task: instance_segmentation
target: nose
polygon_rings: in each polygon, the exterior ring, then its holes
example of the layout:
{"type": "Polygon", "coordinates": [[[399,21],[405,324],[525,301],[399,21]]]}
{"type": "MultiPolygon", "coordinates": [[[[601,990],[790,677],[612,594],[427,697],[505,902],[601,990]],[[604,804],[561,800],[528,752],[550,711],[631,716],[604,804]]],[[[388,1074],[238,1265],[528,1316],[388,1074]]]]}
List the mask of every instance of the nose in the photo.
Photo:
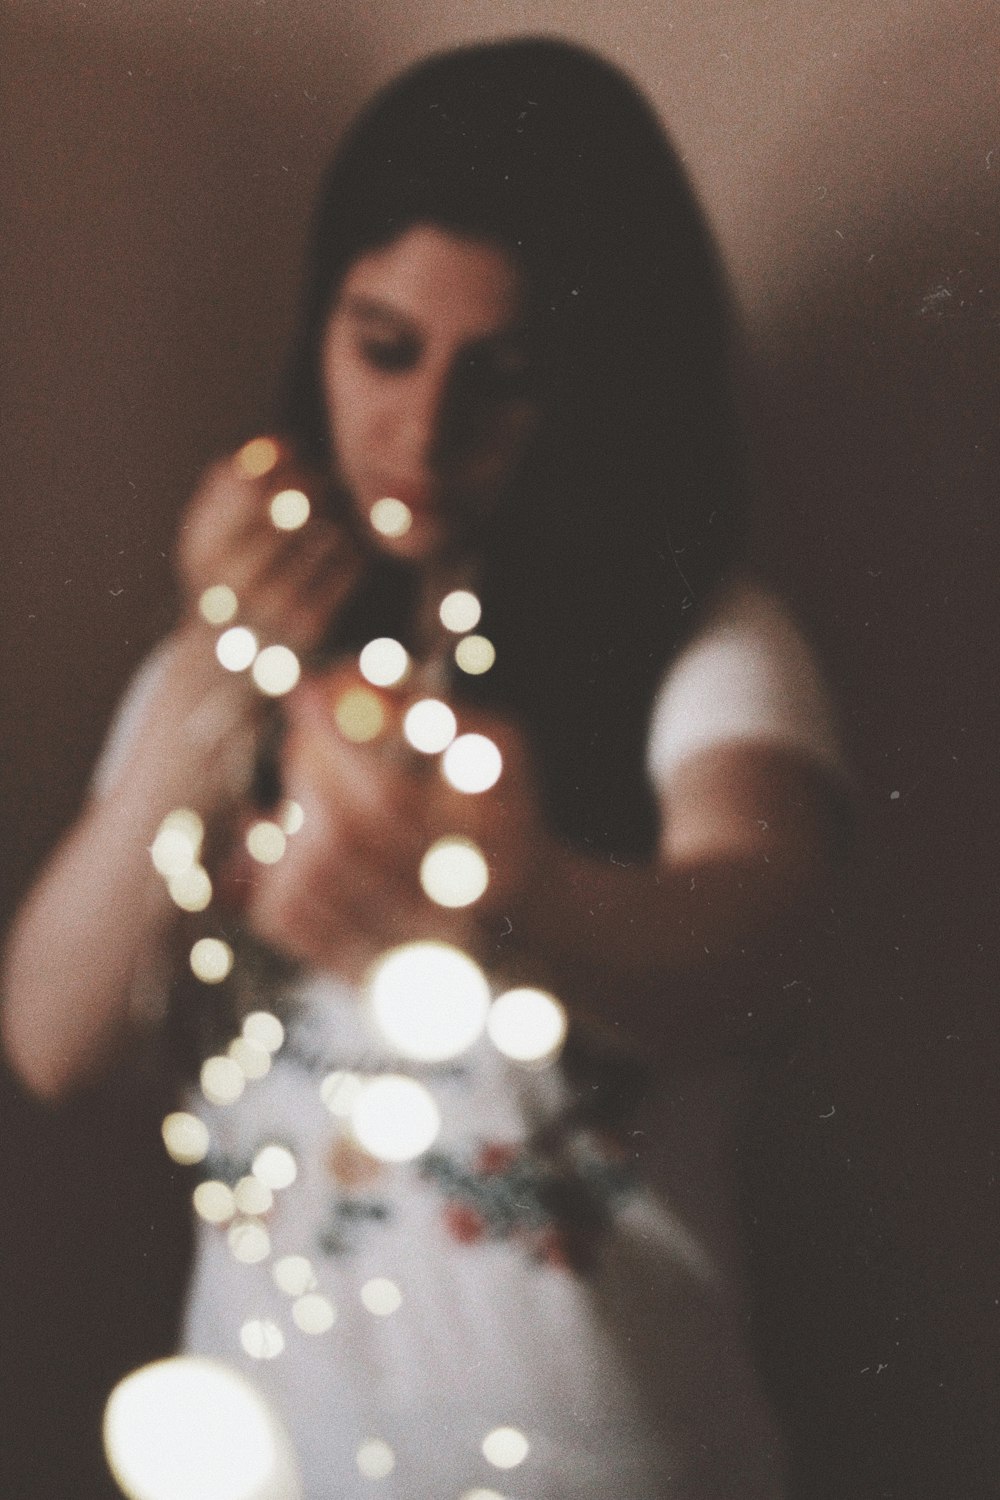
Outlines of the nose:
{"type": "Polygon", "coordinates": [[[401,416],[401,433],[407,461],[419,472],[437,474],[445,470],[468,444],[471,432],[469,402],[462,399],[462,381],[452,365],[433,366],[429,364],[416,371],[403,396],[401,416]]]}

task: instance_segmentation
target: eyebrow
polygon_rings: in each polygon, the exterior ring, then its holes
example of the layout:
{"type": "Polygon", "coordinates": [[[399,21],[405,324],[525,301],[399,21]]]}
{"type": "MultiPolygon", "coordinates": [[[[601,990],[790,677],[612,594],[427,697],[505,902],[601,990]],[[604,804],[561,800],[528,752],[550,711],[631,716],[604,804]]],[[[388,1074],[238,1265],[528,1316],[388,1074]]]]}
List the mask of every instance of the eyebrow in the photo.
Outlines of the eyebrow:
{"type": "Polygon", "coordinates": [[[420,330],[413,320],[397,308],[378,299],[358,294],[350,294],[344,300],[343,307],[347,313],[364,323],[392,324],[393,328],[415,339],[420,336],[420,330]]]}

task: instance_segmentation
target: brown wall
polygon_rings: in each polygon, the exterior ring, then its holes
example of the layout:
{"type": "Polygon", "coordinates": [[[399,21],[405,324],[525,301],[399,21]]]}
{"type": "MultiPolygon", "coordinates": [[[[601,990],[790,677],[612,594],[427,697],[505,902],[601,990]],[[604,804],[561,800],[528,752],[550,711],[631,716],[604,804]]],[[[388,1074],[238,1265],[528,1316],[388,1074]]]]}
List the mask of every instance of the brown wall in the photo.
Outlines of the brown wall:
{"type": "Polygon", "coordinates": [[[373,85],[428,48],[471,36],[543,27],[594,44],[630,69],[660,105],[714,219],[746,317],[746,398],[762,485],[759,549],[810,623],[840,692],[864,808],[856,916],[843,918],[840,993],[821,1042],[799,1060],[771,1126],[771,1226],[759,1254],[765,1292],[787,1280],[788,1328],[766,1335],[776,1386],[805,1431],[817,1427],[809,1494],[986,1494],[986,1373],[996,1350],[997,1272],[986,1217],[995,1191],[997,796],[992,762],[999,724],[991,667],[997,639],[997,208],[1000,156],[995,94],[1000,32],[992,0],[713,3],[431,4],[331,5],[324,0],[58,4],[5,2],[5,270],[3,579],[5,911],[72,812],[122,678],[169,618],[169,549],[178,508],[201,464],[250,429],[266,400],[289,326],[303,226],[318,173],[338,126],[373,85]],[[812,1250],[782,1265],[780,1240],[795,1218],[812,1250]],[[827,1365],[816,1375],[788,1367],[823,1345],[827,1365]],[[826,1457],[842,1466],[827,1492],[818,1477],[826,1457]]]}

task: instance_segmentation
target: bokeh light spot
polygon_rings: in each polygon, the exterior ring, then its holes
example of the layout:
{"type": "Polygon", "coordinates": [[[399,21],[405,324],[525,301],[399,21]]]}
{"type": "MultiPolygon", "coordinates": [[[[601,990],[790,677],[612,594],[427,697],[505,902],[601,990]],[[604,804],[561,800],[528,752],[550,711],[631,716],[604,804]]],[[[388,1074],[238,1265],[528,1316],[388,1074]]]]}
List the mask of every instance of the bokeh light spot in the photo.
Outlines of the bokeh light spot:
{"type": "Polygon", "coordinates": [[[511,1469],[521,1465],[530,1450],[529,1444],[523,1433],[516,1428],[503,1426],[495,1429],[488,1433],[482,1444],[482,1452],[487,1461],[495,1467],[503,1469],[511,1469]]]}
{"type": "Polygon", "coordinates": [[[216,1180],[208,1180],[198,1184],[191,1197],[195,1211],[202,1220],[213,1225],[223,1225],[233,1218],[236,1212],[235,1198],[232,1189],[226,1184],[216,1180]]]}
{"type": "Polygon", "coordinates": [[[391,538],[400,538],[408,533],[412,525],[412,512],[404,502],[394,497],[387,496],[376,501],[369,512],[369,519],[373,529],[381,535],[391,538]]]}
{"type": "Polygon", "coordinates": [[[277,1260],[272,1269],[273,1277],[280,1290],[292,1297],[299,1297],[306,1293],[315,1289],[317,1281],[314,1269],[310,1261],[303,1255],[289,1255],[277,1260]]]}
{"type": "Polygon", "coordinates": [[[195,976],[205,984],[215,984],[224,981],[228,976],[233,966],[234,954],[230,946],[220,938],[206,937],[196,941],[190,952],[190,966],[195,976]]]}
{"type": "Polygon", "coordinates": [[[294,1156],[285,1146],[271,1144],[259,1150],[254,1159],[252,1169],[253,1175],[273,1190],[281,1190],[287,1188],[297,1179],[297,1168],[294,1156]]]}
{"type": "Polygon", "coordinates": [[[496,660],[496,652],[492,642],[482,635],[468,635],[458,642],[455,649],[455,660],[460,669],[469,675],[480,675],[490,670],[496,660]]]}
{"type": "Polygon", "coordinates": [[[361,687],[346,688],[339,696],[333,710],[335,722],[343,737],[353,743],[367,743],[377,738],[384,731],[386,720],[385,710],[378,695],[369,688],[361,687]]]}
{"type": "Polygon", "coordinates": [[[384,1317],[390,1316],[400,1308],[403,1300],[401,1290],[394,1281],[383,1277],[369,1279],[360,1289],[360,1298],[365,1308],[375,1316],[384,1317]]]}
{"type": "Polygon", "coordinates": [[[272,1065],[271,1053],[263,1046],[242,1035],[233,1040],[227,1048],[227,1055],[235,1062],[247,1080],[257,1080],[266,1076],[272,1065]]]}
{"type": "Polygon", "coordinates": [[[276,467],[280,457],[280,448],[276,441],[270,437],[261,436],[248,441],[237,453],[237,460],[244,473],[251,478],[262,478],[276,467]]]}
{"type": "Polygon", "coordinates": [[[278,816],[279,823],[284,833],[289,837],[293,836],[300,831],[304,823],[304,811],[300,803],[292,799],[286,799],[280,806],[278,816]]]}
{"type": "Polygon", "coordinates": [[[290,532],[300,529],[309,518],[311,507],[308,496],[301,490],[290,488],[278,492],[272,499],[269,506],[269,512],[272,523],[278,530],[290,532]]]}
{"type": "Polygon", "coordinates": [[[211,880],[206,870],[200,865],[194,865],[189,868],[169,878],[167,886],[170,897],[179,908],[188,912],[199,912],[205,910],[211,902],[213,891],[211,880]]]}
{"type": "Polygon", "coordinates": [[[256,685],[265,696],[276,698],[285,695],[295,687],[301,677],[301,667],[298,657],[289,647],[279,644],[273,644],[260,651],[252,665],[251,674],[256,685]]]}
{"type": "Polygon", "coordinates": [[[406,713],[403,726],[404,736],[413,748],[425,754],[437,754],[446,749],[451,743],[457,731],[457,723],[453,711],[442,701],[435,699],[421,699],[413,704],[406,713]]]}
{"type": "Polygon", "coordinates": [[[200,1084],[202,1092],[207,1101],[218,1106],[227,1106],[236,1102],[244,1091],[246,1079],[242,1070],[232,1058],[220,1055],[207,1058],[200,1069],[200,1084]]]}
{"type": "Polygon", "coordinates": [[[176,1163],[183,1165],[193,1165],[203,1160],[208,1152],[210,1140],[208,1129],[198,1117],[187,1112],[179,1111],[168,1114],[162,1122],[161,1133],[167,1152],[176,1163]]]}
{"type": "Polygon", "coordinates": [[[505,992],[496,999],[490,1009],[486,1024],[489,1037],[499,1051],[513,1060],[523,1062],[547,1062],[559,1052],[567,1034],[567,1019],[565,1009],[557,999],[546,991],[530,987],[518,987],[505,992]]]}
{"type": "Polygon", "coordinates": [[[270,1320],[251,1319],[245,1322],[240,1330],[240,1341],[245,1351],[250,1357],[263,1360],[275,1358],[284,1350],[285,1344],[284,1336],[277,1324],[270,1320]]]}
{"type": "Polygon", "coordinates": [[[284,854],[286,845],[286,835],[277,823],[269,820],[261,820],[254,823],[248,830],[245,838],[246,848],[256,862],[267,865],[277,863],[284,854]]]}
{"type": "Polygon", "coordinates": [[[370,1439],[359,1445],[356,1456],[357,1467],[365,1478],[376,1480],[388,1477],[395,1469],[395,1456],[390,1446],[382,1440],[370,1439]]]}
{"type": "Polygon", "coordinates": [[[480,620],[482,612],[480,601],[475,594],[467,590],[456,590],[451,592],[442,600],[439,610],[439,616],[446,629],[456,634],[462,634],[474,630],[480,620]]]}
{"type": "Polygon", "coordinates": [[[279,1018],[267,1011],[257,1011],[250,1014],[244,1019],[241,1029],[244,1038],[263,1047],[269,1052],[273,1054],[280,1050],[284,1040],[284,1028],[279,1018]]]}
{"type": "Polygon", "coordinates": [[[436,1103],[427,1089],[417,1081],[401,1075],[385,1074],[367,1081],[360,1091],[351,1113],[351,1124],[358,1142],[371,1156],[385,1162],[404,1162],[414,1159],[426,1151],[436,1138],[440,1128],[440,1116],[436,1103]]]}
{"type": "Polygon", "coordinates": [[[292,1317],[297,1326],[302,1332],[312,1335],[319,1335],[327,1331],[336,1322],[337,1312],[335,1306],[329,1298],[317,1292],[310,1292],[299,1297],[294,1303],[292,1309],[292,1317]]]}
{"type": "Polygon", "coordinates": [[[258,1217],[269,1212],[273,1206],[273,1194],[267,1186],[252,1176],[243,1176],[236,1184],[233,1191],[236,1208],[241,1214],[252,1217],[258,1217]]]}
{"type": "Polygon", "coordinates": [[[390,637],[381,637],[369,642],[362,650],[359,656],[359,668],[366,681],[377,687],[389,687],[397,685],[405,679],[410,669],[410,656],[400,642],[390,637]]]}
{"type": "Polygon", "coordinates": [[[482,970],[468,955],[449,945],[433,942],[418,942],[393,949],[377,962],[369,977],[369,991],[376,1021],[386,1038],[405,1055],[423,1061],[440,1061],[453,1057],[470,1047],[482,1033],[489,1007],[490,989],[482,970]]]}
{"type": "Polygon", "coordinates": [[[238,597],[229,586],[220,584],[208,587],[201,594],[198,605],[199,613],[206,622],[217,627],[229,624],[236,616],[238,609],[238,597]]]}
{"type": "Polygon", "coordinates": [[[233,1224],[228,1231],[228,1242],[231,1253],[236,1260],[244,1264],[256,1264],[266,1259],[271,1249],[270,1238],[265,1228],[260,1224],[251,1220],[240,1220],[233,1224]]]}
{"type": "Polygon", "coordinates": [[[243,626],[233,626],[221,634],[217,640],[215,650],[217,659],[226,670],[235,673],[242,672],[251,666],[257,654],[258,648],[257,636],[248,628],[243,626]]]}
{"type": "Polygon", "coordinates": [[[180,808],[169,813],[162,821],[150,849],[151,860],[158,873],[166,879],[182,875],[190,870],[200,855],[204,834],[204,824],[199,815],[190,809],[180,808]]]}
{"type": "Polygon", "coordinates": [[[433,844],[422,859],[419,873],[420,883],[427,897],[436,904],[451,909],[461,908],[472,904],[484,894],[489,882],[488,866],[482,852],[471,840],[456,836],[442,838],[433,844]]]}
{"type": "Polygon", "coordinates": [[[492,788],[500,778],[503,765],[501,753],[494,741],[483,735],[471,733],[459,736],[446,750],[442,763],[442,771],[446,779],[453,788],[463,793],[474,794],[482,793],[492,788]]]}
{"type": "Polygon", "coordinates": [[[332,1072],[325,1077],[320,1087],[320,1094],[323,1102],[331,1114],[343,1118],[350,1116],[363,1085],[362,1079],[355,1073],[338,1070],[332,1072]]]}

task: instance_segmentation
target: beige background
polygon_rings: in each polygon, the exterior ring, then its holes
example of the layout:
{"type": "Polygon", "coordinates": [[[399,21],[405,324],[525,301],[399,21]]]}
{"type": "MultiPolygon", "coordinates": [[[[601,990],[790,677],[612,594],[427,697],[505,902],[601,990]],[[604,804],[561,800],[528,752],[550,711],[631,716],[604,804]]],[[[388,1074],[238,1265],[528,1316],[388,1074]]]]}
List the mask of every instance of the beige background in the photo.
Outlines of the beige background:
{"type": "MultiPolygon", "coordinates": [[[[814,1387],[853,1435],[831,1447],[860,1474],[927,1474],[947,1428],[958,1427],[969,1473],[981,1473],[979,1412],[998,1316],[993,1240],[985,1228],[995,1166],[996,787],[997,369],[1000,25],[993,0],[771,0],[543,4],[308,0],[3,0],[5,220],[3,602],[5,911],[73,810],[122,679],[169,618],[169,547],[178,509],[201,464],[254,427],[286,345],[306,216],[318,174],[342,122],[373,86],[423,51],[461,39],[541,28],[591,43],[630,70],[658,104],[704,197],[732,273],[747,330],[746,400],[762,487],[760,550],[810,624],[840,695],[864,807],[857,912],[843,911],[841,994],[818,1058],[808,1059],[775,1126],[776,1159],[790,1140],[804,1151],[774,1203],[805,1225],[823,1286],[788,1294],[792,1317],[831,1357],[814,1387]]],[[[799,1375],[784,1368],[784,1395],[794,1409],[799,1375]]],[[[801,1356],[778,1340],[774,1360],[801,1356]]]]}

